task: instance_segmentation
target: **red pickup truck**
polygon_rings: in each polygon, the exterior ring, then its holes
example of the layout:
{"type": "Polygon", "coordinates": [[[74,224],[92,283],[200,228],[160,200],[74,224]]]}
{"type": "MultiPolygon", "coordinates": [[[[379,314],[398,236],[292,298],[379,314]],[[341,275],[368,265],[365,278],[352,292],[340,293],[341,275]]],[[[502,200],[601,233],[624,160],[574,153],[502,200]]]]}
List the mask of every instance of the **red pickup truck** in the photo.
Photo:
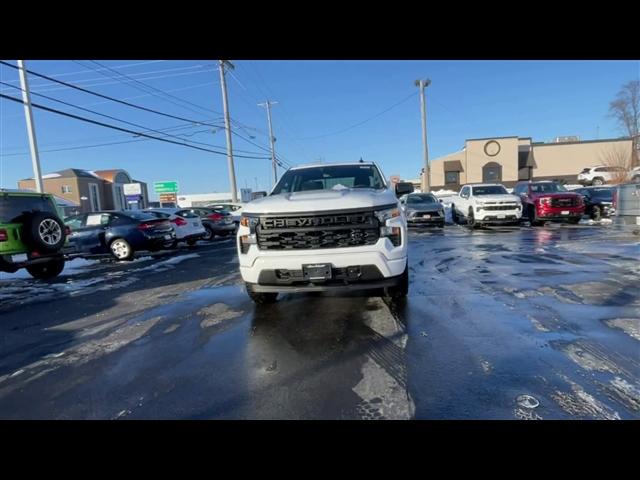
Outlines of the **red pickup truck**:
{"type": "Polygon", "coordinates": [[[532,225],[539,225],[547,221],[564,221],[577,224],[586,211],[583,197],[576,193],[568,191],[564,186],[559,183],[551,181],[541,181],[539,182],[520,182],[514,188],[513,193],[520,196],[523,206],[523,217],[529,220],[532,225]]]}

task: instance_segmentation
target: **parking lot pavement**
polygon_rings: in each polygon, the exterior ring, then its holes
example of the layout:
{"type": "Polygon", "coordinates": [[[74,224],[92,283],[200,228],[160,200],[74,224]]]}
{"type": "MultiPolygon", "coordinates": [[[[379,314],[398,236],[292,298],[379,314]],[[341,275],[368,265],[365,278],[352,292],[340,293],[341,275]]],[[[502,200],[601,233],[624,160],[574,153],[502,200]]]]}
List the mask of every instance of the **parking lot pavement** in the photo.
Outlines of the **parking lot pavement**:
{"type": "Polygon", "coordinates": [[[410,294],[406,302],[396,303],[376,297],[313,294],[282,296],[276,304],[257,308],[247,297],[240,282],[234,245],[231,240],[142,259],[132,263],[95,263],[78,266],[50,283],[26,279],[0,280],[0,418],[207,418],[518,419],[627,419],[640,417],[640,236],[611,226],[553,225],[541,228],[497,228],[472,231],[459,226],[410,233],[410,294]]]}

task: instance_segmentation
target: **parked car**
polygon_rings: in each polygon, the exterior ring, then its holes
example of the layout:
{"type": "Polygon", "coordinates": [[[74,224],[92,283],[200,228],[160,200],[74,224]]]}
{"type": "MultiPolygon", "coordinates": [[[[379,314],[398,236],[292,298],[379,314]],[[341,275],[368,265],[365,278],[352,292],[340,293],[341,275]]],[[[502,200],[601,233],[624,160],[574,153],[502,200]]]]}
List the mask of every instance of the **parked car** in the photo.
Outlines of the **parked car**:
{"type": "Polygon", "coordinates": [[[444,207],[434,195],[429,193],[412,193],[407,195],[403,195],[400,199],[401,206],[405,213],[408,226],[427,225],[433,225],[443,228],[445,221],[445,216],[444,207]]]}
{"type": "Polygon", "coordinates": [[[186,213],[194,214],[199,216],[205,229],[205,233],[202,239],[209,241],[213,239],[215,235],[224,237],[234,233],[236,230],[236,225],[231,214],[222,210],[219,210],[206,207],[192,207],[188,208],[180,209],[175,212],[182,217],[186,213]]]}
{"type": "Polygon", "coordinates": [[[241,273],[249,297],[258,304],[274,302],[279,292],[335,291],[367,290],[376,296],[383,288],[389,297],[401,298],[407,296],[409,285],[407,254],[407,223],[397,197],[411,192],[401,188],[393,191],[375,163],[361,161],[357,163],[329,164],[295,167],[287,170],[268,196],[251,202],[245,206],[237,236],[237,246],[241,273]]]}
{"type": "Polygon", "coordinates": [[[151,214],[140,211],[101,211],[69,217],[64,220],[71,229],[68,253],[99,254],[111,253],[117,260],[130,260],[136,251],[141,250],[155,251],[172,246],[176,239],[176,235],[169,220],[158,218],[151,214]]]}
{"type": "Polygon", "coordinates": [[[153,215],[157,218],[170,220],[176,236],[173,246],[174,248],[179,242],[183,242],[192,247],[197,241],[205,236],[206,232],[201,219],[197,214],[183,211],[182,209],[170,208],[157,208],[144,210],[144,212],[153,215]]]}
{"type": "Polygon", "coordinates": [[[613,196],[615,189],[614,187],[601,186],[603,187],[589,187],[579,188],[571,191],[578,193],[584,197],[585,209],[585,214],[589,216],[593,220],[597,221],[604,217],[610,217],[613,213],[613,196]]]}
{"type": "Polygon", "coordinates": [[[215,210],[225,211],[231,215],[237,227],[238,223],[239,224],[242,213],[243,204],[234,203],[219,203],[207,205],[207,208],[211,208],[215,210]]]}
{"type": "Polygon", "coordinates": [[[615,210],[614,224],[619,225],[640,225],[640,182],[629,184],[622,184],[617,186],[613,199],[613,206],[615,210]]]}
{"type": "Polygon", "coordinates": [[[628,180],[634,183],[640,183],[640,166],[635,166],[637,167],[632,168],[628,175],[628,180]]]}
{"type": "Polygon", "coordinates": [[[599,165],[601,166],[596,166],[584,168],[578,175],[578,183],[585,186],[593,185],[594,186],[599,186],[610,182],[625,172],[627,171],[623,167],[599,165]]]}
{"type": "Polygon", "coordinates": [[[464,185],[457,196],[451,199],[452,222],[458,223],[462,217],[466,220],[467,224],[472,228],[486,224],[519,224],[522,216],[522,203],[519,197],[508,193],[504,186],[500,184],[480,184],[476,185],[464,185]]]}
{"type": "Polygon", "coordinates": [[[39,279],[48,279],[56,277],[63,271],[65,263],[62,251],[67,237],[68,231],[61,219],[61,214],[52,195],[27,191],[9,190],[0,190],[0,272],[14,273],[24,267],[32,277],[39,279]]]}
{"type": "Polygon", "coordinates": [[[537,182],[519,182],[514,188],[514,194],[519,195],[523,205],[523,217],[529,221],[532,226],[539,225],[547,221],[563,221],[578,224],[585,211],[585,204],[582,195],[568,191],[561,183],[550,181],[539,181],[537,182]]]}

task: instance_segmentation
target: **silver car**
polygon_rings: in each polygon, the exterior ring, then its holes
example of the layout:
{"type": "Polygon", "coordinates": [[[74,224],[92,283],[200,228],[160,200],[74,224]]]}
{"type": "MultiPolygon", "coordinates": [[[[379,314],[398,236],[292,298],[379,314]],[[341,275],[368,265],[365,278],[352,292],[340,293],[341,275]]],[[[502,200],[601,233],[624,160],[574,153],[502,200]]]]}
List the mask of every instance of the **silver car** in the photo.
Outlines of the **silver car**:
{"type": "Polygon", "coordinates": [[[432,225],[440,227],[444,227],[445,221],[445,214],[444,207],[434,195],[430,193],[411,193],[401,197],[400,201],[402,208],[405,212],[407,220],[408,226],[428,225],[432,225]]]}

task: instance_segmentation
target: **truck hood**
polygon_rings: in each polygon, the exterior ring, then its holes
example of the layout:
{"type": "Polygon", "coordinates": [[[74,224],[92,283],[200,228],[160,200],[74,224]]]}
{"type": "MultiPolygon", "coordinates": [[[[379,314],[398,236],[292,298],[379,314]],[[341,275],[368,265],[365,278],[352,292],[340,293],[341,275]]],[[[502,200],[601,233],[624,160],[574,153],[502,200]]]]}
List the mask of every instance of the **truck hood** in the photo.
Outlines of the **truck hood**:
{"type": "Polygon", "coordinates": [[[339,190],[319,190],[271,195],[252,201],[244,206],[243,213],[248,214],[308,213],[327,211],[358,209],[365,209],[374,207],[398,204],[398,200],[392,191],[388,189],[383,190],[363,189],[343,189],[339,190]]]}
{"type": "Polygon", "coordinates": [[[577,193],[573,192],[555,192],[551,193],[533,193],[529,196],[533,199],[537,199],[542,197],[561,198],[573,198],[577,196],[581,196],[577,193]]]}
{"type": "Polygon", "coordinates": [[[483,195],[475,197],[476,201],[487,202],[520,202],[520,198],[517,196],[509,194],[498,194],[496,195],[483,195]]]}

